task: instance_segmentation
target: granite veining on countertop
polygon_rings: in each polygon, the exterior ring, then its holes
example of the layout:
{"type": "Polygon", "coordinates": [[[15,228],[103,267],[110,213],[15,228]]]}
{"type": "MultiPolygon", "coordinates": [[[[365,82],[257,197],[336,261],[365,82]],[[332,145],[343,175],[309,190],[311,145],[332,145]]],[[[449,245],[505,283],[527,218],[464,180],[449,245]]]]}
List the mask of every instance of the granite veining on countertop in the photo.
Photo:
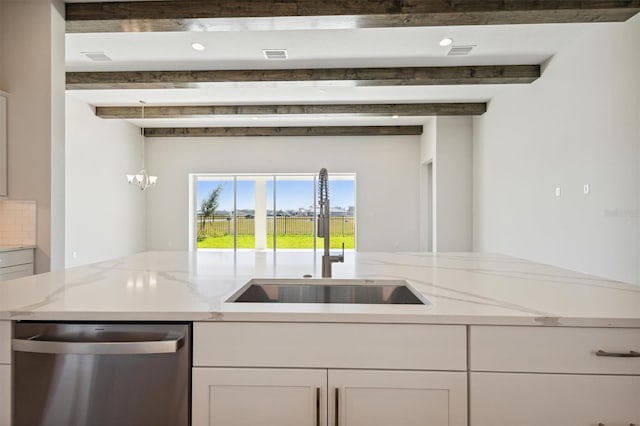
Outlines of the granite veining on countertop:
{"type": "Polygon", "coordinates": [[[565,326],[640,327],[640,287],[501,255],[478,253],[346,253],[345,263],[333,265],[333,278],[379,278],[407,280],[433,304],[425,306],[409,305],[374,305],[225,303],[227,298],[252,278],[301,278],[305,273],[320,277],[320,258],[309,252],[208,252],[148,252],[51,273],[41,274],[0,283],[0,319],[29,320],[105,320],[297,321],[463,324],[485,324],[565,326]]]}

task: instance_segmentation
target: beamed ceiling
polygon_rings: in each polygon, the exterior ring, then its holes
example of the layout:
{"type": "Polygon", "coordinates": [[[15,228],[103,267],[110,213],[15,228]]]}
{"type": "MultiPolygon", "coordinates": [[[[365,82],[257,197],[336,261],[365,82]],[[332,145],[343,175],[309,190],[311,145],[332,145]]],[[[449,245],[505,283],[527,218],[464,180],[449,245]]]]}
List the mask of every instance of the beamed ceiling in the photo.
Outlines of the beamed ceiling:
{"type": "Polygon", "coordinates": [[[337,0],[223,1],[197,0],[88,3],[81,1],[66,4],[67,34],[67,88],[70,94],[95,105],[98,117],[125,119],[140,124],[142,115],[139,100],[145,100],[146,136],[326,135],[369,134],[416,134],[428,117],[440,115],[478,115],[484,113],[492,96],[514,85],[529,85],[544,77],[544,65],[562,46],[597,24],[623,22],[640,12],[640,0],[545,0],[495,1],[461,0],[455,2],[436,0],[337,0]],[[449,48],[437,44],[444,36],[453,38],[453,46],[470,50],[468,56],[448,56],[449,48]],[[262,49],[287,49],[288,60],[269,61],[260,56],[262,49]],[[111,60],[92,62],[84,57],[89,53],[103,53],[111,60]],[[194,52],[189,45],[193,40],[205,44],[205,52],[194,52]]]}

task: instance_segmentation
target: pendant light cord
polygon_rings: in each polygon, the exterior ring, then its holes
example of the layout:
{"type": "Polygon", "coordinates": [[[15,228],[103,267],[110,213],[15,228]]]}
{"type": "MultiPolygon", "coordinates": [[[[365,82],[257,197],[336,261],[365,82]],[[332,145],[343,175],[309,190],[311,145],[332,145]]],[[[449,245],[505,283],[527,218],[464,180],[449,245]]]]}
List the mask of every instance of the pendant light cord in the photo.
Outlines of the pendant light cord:
{"type": "Polygon", "coordinates": [[[142,156],[142,170],[145,170],[145,151],[144,147],[145,143],[144,134],[144,124],[145,116],[144,112],[145,106],[145,102],[141,100],[140,99],[141,109],[141,117],[142,121],[141,126],[141,134],[142,156]]]}

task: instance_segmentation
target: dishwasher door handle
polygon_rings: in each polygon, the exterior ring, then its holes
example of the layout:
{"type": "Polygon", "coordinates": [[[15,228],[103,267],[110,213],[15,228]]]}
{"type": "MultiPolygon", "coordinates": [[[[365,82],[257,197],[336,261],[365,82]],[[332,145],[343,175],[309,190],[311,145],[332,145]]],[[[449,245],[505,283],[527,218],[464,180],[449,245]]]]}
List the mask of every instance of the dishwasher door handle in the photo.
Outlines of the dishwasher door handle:
{"type": "Polygon", "coordinates": [[[123,355],[176,353],[184,345],[184,337],[181,335],[168,335],[166,340],[141,341],[91,342],[83,342],[55,341],[39,340],[39,336],[34,336],[29,338],[23,339],[16,338],[12,340],[12,345],[13,351],[24,352],[52,354],[74,354],[97,355],[123,355]]]}

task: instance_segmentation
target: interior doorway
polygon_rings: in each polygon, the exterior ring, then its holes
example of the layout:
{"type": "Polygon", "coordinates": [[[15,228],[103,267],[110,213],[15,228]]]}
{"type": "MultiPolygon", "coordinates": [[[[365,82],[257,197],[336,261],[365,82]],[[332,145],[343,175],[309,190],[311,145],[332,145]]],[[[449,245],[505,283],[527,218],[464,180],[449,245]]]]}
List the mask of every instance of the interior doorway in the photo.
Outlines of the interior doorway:
{"type": "Polygon", "coordinates": [[[423,163],[420,171],[421,181],[420,189],[421,191],[421,196],[420,243],[420,247],[421,251],[433,252],[435,250],[434,243],[435,239],[434,228],[435,219],[434,196],[433,161],[423,163]]]}

